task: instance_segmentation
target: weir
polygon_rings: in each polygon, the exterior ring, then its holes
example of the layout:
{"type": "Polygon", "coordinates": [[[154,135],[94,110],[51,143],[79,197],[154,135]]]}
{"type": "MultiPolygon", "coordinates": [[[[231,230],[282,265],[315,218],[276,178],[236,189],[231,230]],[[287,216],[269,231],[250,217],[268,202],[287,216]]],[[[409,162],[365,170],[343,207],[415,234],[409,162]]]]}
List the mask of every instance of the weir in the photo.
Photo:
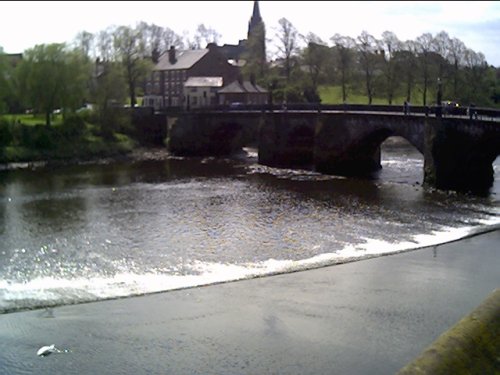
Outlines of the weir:
{"type": "Polygon", "coordinates": [[[387,113],[367,113],[336,111],[272,111],[257,110],[253,111],[210,111],[178,114],[175,121],[169,121],[167,144],[168,150],[175,155],[188,156],[217,156],[228,155],[251,143],[258,147],[259,163],[270,166],[293,168],[298,166],[310,168],[322,173],[346,176],[366,176],[381,168],[380,159],[380,146],[388,137],[399,136],[404,138],[424,155],[424,184],[440,189],[472,192],[483,195],[492,186],[494,174],[492,164],[500,152],[500,127],[497,122],[463,118],[445,118],[387,113]]]}

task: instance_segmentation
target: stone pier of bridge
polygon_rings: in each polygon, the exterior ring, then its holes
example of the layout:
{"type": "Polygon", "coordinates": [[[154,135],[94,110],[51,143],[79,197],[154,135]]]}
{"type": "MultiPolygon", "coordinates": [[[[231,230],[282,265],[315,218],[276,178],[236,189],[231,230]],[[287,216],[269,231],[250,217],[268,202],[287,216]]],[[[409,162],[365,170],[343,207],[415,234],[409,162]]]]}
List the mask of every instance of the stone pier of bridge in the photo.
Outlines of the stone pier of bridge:
{"type": "Polygon", "coordinates": [[[500,128],[499,123],[456,118],[442,118],[373,113],[350,113],[336,112],[332,113],[312,111],[295,112],[277,111],[273,112],[255,111],[242,113],[236,112],[208,112],[183,114],[169,125],[167,147],[172,154],[187,156],[220,156],[230,154],[251,143],[258,147],[259,163],[270,166],[292,168],[297,167],[310,168],[322,173],[346,176],[366,176],[381,168],[380,146],[388,137],[399,136],[405,139],[424,155],[424,184],[446,190],[469,191],[482,194],[492,186],[494,173],[492,165],[495,159],[500,153],[500,128]]]}

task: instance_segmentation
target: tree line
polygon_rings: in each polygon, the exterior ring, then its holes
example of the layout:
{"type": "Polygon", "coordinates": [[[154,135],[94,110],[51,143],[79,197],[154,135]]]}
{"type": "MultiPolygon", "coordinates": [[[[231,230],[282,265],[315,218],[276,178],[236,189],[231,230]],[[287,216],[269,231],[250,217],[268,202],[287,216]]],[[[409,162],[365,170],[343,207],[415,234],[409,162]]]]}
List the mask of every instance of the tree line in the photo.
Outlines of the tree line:
{"type": "MultiPolygon", "coordinates": [[[[252,74],[259,84],[272,91],[275,101],[302,102],[316,102],[320,100],[318,89],[321,85],[334,85],[341,88],[342,102],[349,102],[351,96],[357,94],[364,95],[368,104],[372,104],[374,98],[384,98],[389,105],[402,98],[410,103],[416,101],[424,105],[432,104],[439,84],[443,92],[443,98],[480,106],[496,106],[499,99],[499,68],[488,65],[483,54],[466,47],[464,43],[443,31],[434,35],[426,32],[414,40],[400,41],[394,32],[386,31],[379,40],[365,31],[355,38],[334,33],[328,44],[312,32],[303,36],[287,18],[281,18],[272,40],[277,44],[275,53],[267,52],[267,60],[256,69],[252,59],[252,48],[262,48],[256,43],[247,43],[247,63],[242,69],[242,75],[248,80],[252,74]]],[[[81,31],[71,43],[38,45],[25,51],[21,60],[15,67],[0,48],[0,113],[15,112],[28,108],[44,115],[49,126],[54,109],[61,108],[64,114],[74,112],[86,102],[93,102],[96,106],[100,123],[112,123],[108,113],[110,107],[124,104],[128,98],[130,106],[135,106],[156,59],[172,46],[181,49],[203,48],[209,43],[219,43],[220,33],[200,23],[193,37],[186,34],[181,35],[166,27],[141,22],[134,26],[113,26],[94,34],[81,31]]]]}
{"type": "Polygon", "coordinates": [[[493,106],[498,105],[500,97],[500,89],[499,85],[500,69],[489,65],[481,52],[475,52],[458,39],[450,36],[444,31],[435,34],[425,33],[413,40],[401,41],[392,31],[385,31],[379,39],[365,31],[355,38],[334,33],[329,44],[313,33],[301,35],[291,22],[282,17],[276,35],[279,64],[269,67],[268,77],[275,82],[284,81],[284,86],[301,100],[317,99],[318,85],[336,85],[341,88],[342,102],[348,102],[351,94],[361,94],[367,97],[367,104],[372,104],[374,97],[385,98],[388,104],[393,104],[398,97],[408,102],[416,101],[424,105],[435,104],[437,88],[441,86],[443,98],[469,105],[493,106]]]}

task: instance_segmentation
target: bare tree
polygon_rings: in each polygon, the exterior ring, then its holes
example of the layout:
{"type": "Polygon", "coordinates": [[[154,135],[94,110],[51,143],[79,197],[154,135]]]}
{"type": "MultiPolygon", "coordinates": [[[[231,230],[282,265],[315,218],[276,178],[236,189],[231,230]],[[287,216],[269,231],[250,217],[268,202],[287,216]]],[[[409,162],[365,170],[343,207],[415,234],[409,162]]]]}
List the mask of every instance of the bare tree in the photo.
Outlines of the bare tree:
{"type": "Polygon", "coordinates": [[[163,40],[163,44],[165,48],[165,50],[167,50],[172,46],[173,46],[179,49],[183,49],[184,48],[184,44],[182,36],[181,36],[176,33],[171,29],[167,27],[166,26],[163,30],[162,38],[163,40]]]}
{"type": "Polygon", "coordinates": [[[378,56],[379,48],[378,41],[371,35],[364,31],[362,31],[361,35],[357,37],[357,47],[359,54],[359,63],[365,78],[366,93],[368,97],[368,104],[372,104],[373,98],[375,93],[374,84],[375,72],[379,59],[379,54],[378,56]]]}
{"type": "Polygon", "coordinates": [[[291,74],[293,63],[293,58],[298,51],[298,37],[299,35],[297,30],[290,21],[285,18],[281,18],[278,22],[280,27],[277,34],[280,44],[278,45],[278,49],[284,62],[285,75],[288,83],[291,74]]]}
{"type": "Polygon", "coordinates": [[[103,61],[108,61],[112,60],[114,56],[113,36],[114,30],[115,32],[115,27],[108,27],[107,29],[100,31],[97,35],[96,45],[97,49],[98,57],[103,61]]]}
{"type": "Polygon", "coordinates": [[[401,48],[401,43],[397,37],[394,33],[389,31],[386,31],[382,33],[381,47],[383,48],[383,69],[385,81],[385,89],[387,96],[388,103],[391,105],[398,85],[397,72],[397,58],[396,60],[397,53],[401,48]]]}
{"type": "Polygon", "coordinates": [[[76,36],[74,42],[76,48],[82,52],[82,54],[88,58],[90,58],[94,48],[94,44],[95,38],[94,34],[91,33],[86,31],[80,31],[76,36]]]}
{"type": "Polygon", "coordinates": [[[115,31],[113,35],[113,39],[117,57],[117,61],[121,62],[125,70],[126,78],[128,86],[131,104],[133,108],[136,104],[136,90],[138,86],[145,77],[150,67],[148,63],[150,63],[149,59],[145,59],[145,47],[144,42],[141,37],[139,28],[131,28],[127,26],[120,26],[115,31]]]}
{"type": "Polygon", "coordinates": [[[458,98],[458,94],[459,76],[460,78],[459,70],[461,65],[464,65],[465,61],[465,55],[466,47],[463,42],[456,38],[452,38],[450,41],[449,48],[448,59],[452,66],[453,93],[453,98],[458,98]]]}
{"type": "Polygon", "coordinates": [[[428,33],[424,33],[416,39],[417,45],[418,50],[417,50],[419,58],[418,58],[421,76],[422,92],[423,97],[422,98],[424,107],[427,103],[427,93],[431,81],[432,73],[432,61],[433,43],[433,39],[432,34],[428,33]]]}
{"type": "Polygon", "coordinates": [[[352,69],[354,58],[354,50],[356,46],[356,41],[352,38],[347,36],[343,36],[339,34],[335,34],[330,40],[334,43],[335,49],[336,60],[336,64],[338,68],[340,76],[340,81],[342,89],[342,99],[345,104],[347,102],[348,92],[348,85],[351,78],[352,73],[352,69]]]}
{"type": "Polygon", "coordinates": [[[196,32],[194,36],[194,41],[196,49],[205,48],[209,43],[213,43],[217,44],[221,36],[216,30],[210,27],[207,27],[203,24],[199,24],[197,28],[196,32]]]}

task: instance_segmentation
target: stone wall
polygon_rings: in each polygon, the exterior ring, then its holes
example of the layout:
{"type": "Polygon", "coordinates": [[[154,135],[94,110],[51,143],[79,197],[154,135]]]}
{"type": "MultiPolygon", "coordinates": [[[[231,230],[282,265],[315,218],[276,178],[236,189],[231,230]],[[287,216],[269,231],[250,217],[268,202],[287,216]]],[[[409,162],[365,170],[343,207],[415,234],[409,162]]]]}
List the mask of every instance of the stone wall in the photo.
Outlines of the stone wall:
{"type": "Polygon", "coordinates": [[[398,372],[398,375],[416,375],[425,374],[446,375],[451,374],[462,375],[473,375],[496,374],[500,373],[500,289],[496,289],[483,303],[449,330],[444,333],[419,356],[398,372]]]}

